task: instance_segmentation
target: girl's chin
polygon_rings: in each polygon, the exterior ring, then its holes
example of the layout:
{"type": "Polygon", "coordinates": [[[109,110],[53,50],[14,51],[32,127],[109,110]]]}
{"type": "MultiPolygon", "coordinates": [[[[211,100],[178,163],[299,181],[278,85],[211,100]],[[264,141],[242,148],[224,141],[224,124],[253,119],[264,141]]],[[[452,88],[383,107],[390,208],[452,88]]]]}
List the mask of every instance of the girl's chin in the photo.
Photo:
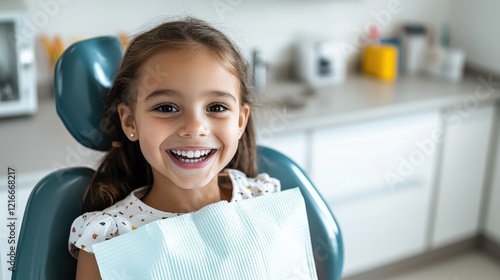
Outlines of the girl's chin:
{"type": "Polygon", "coordinates": [[[202,189],[211,183],[220,171],[212,169],[211,166],[206,166],[205,168],[193,169],[188,169],[180,168],[174,165],[171,169],[162,175],[166,177],[181,189],[190,190],[202,189]]]}
{"type": "Polygon", "coordinates": [[[207,180],[193,180],[193,178],[179,178],[178,176],[174,182],[180,189],[189,190],[199,190],[204,188],[209,185],[212,180],[211,179],[207,180]]]}

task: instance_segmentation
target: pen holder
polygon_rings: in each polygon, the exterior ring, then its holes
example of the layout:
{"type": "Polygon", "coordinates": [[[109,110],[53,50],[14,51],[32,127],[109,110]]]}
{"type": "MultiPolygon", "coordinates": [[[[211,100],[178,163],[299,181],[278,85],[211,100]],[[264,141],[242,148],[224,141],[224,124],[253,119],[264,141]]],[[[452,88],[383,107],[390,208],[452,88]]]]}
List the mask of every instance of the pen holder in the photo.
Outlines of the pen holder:
{"type": "Polygon", "coordinates": [[[396,47],[389,45],[369,45],[365,47],[363,52],[362,67],[362,72],[368,75],[387,81],[393,81],[397,76],[397,62],[398,52],[396,47]]]}

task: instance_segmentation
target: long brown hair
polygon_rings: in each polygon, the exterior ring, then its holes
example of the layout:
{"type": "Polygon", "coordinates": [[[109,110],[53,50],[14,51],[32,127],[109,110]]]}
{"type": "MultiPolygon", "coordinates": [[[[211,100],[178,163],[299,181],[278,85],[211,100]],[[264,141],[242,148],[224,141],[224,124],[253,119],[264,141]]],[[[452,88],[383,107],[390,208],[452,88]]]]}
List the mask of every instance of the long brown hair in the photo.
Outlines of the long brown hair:
{"type": "MultiPolygon", "coordinates": [[[[227,36],[204,21],[193,18],[187,18],[182,20],[172,21],[161,24],[156,27],[137,36],[131,41],[124,55],[122,62],[106,100],[105,109],[101,128],[106,138],[116,143],[121,143],[121,147],[113,147],[104,157],[99,167],[95,173],[84,195],[83,212],[102,210],[124,198],[133,190],[143,186],[151,187],[153,182],[151,167],[142,154],[138,141],[130,142],[122,130],[117,108],[119,103],[124,103],[133,109],[138,89],[137,82],[145,61],[160,52],[167,50],[192,49],[203,47],[213,53],[227,70],[239,79],[242,104],[252,105],[251,92],[248,85],[249,81],[248,66],[237,47],[227,36]]],[[[246,128],[240,140],[236,153],[226,168],[238,169],[250,176],[255,176],[256,170],[256,143],[253,118],[251,113],[246,128]]]]}

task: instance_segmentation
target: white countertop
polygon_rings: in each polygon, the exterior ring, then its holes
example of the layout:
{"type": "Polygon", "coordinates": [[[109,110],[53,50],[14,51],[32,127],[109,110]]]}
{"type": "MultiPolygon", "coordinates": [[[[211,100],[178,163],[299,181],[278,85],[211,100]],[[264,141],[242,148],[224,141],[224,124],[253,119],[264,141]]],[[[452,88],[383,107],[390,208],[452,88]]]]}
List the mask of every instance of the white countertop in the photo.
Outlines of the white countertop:
{"type": "MultiPolygon", "coordinates": [[[[262,99],[263,106],[256,106],[257,130],[267,128],[272,129],[274,133],[290,133],[328,126],[347,124],[353,122],[367,121],[376,118],[397,116],[403,114],[463,105],[473,104],[474,100],[484,103],[493,102],[500,97],[500,93],[495,87],[500,85],[490,84],[488,89],[484,84],[488,83],[488,76],[469,76],[459,83],[450,83],[422,78],[403,78],[394,83],[387,83],[361,76],[350,76],[345,84],[337,87],[327,88],[314,92],[304,93],[305,87],[299,84],[273,84],[268,86],[268,93],[262,99]],[[284,105],[282,100],[287,99],[307,100],[306,104],[299,108],[284,105]]],[[[92,151],[82,146],[75,141],[66,129],[57,115],[53,98],[48,87],[39,87],[39,110],[34,116],[0,119],[1,142],[0,149],[0,164],[5,170],[9,166],[17,168],[20,177],[25,172],[51,171],[66,166],[86,166],[95,167],[103,153],[92,151]]]]}
{"type": "Polygon", "coordinates": [[[398,115],[428,110],[461,108],[472,109],[476,101],[480,104],[493,102],[500,98],[500,81],[497,85],[486,75],[468,75],[463,81],[456,83],[421,77],[404,77],[393,83],[388,83],[364,76],[350,76],[344,85],[321,89],[314,92],[307,92],[304,86],[293,84],[277,84],[269,86],[269,91],[263,99],[274,100],[275,105],[265,110],[264,118],[257,116],[258,127],[269,125],[273,118],[282,123],[282,132],[284,133],[345,124],[398,115]],[[305,105],[301,107],[277,105],[283,100],[290,96],[295,103],[305,99],[305,105]],[[286,114],[282,109],[286,107],[286,114]],[[282,117],[276,118],[276,114],[282,117]]]}

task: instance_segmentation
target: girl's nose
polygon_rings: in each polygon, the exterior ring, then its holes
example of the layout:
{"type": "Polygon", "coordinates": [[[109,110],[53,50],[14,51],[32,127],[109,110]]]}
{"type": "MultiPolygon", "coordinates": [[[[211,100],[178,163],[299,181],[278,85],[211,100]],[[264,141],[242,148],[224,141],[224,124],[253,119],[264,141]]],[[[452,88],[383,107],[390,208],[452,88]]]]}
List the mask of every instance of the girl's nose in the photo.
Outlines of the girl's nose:
{"type": "Polygon", "coordinates": [[[186,113],[184,117],[180,121],[182,122],[181,126],[179,130],[179,135],[183,137],[189,137],[194,138],[208,135],[208,131],[207,121],[205,117],[199,113],[194,112],[190,113],[186,113]]]}

